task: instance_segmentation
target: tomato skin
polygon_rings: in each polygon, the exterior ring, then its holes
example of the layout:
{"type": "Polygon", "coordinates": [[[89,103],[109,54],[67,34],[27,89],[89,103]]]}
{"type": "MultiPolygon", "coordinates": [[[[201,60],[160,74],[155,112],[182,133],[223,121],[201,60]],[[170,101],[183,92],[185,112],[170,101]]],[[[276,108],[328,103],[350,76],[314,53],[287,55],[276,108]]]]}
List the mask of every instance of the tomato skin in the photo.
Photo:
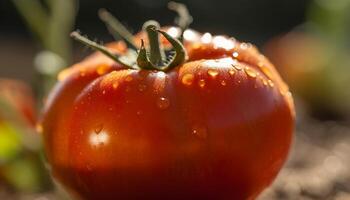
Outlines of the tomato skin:
{"type": "Polygon", "coordinates": [[[82,76],[79,66],[67,75],[52,94],[44,113],[43,124],[46,152],[55,177],[69,190],[81,199],[253,199],[266,187],[270,184],[284,163],[290,146],[294,122],[293,104],[286,87],[268,61],[254,50],[245,50],[234,48],[227,50],[216,48],[214,44],[199,44],[194,42],[187,45],[190,61],[166,73],[153,71],[124,69],[120,66],[92,60],[86,63],[93,63],[82,76]],[[257,59],[269,69],[269,74],[256,65],[257,59]],[[98,73],[101,62],[107,66],[102,75],[98,73]],[[242,57],[236,61],[232,56],[232,52],[239,52],[242,57]]]}

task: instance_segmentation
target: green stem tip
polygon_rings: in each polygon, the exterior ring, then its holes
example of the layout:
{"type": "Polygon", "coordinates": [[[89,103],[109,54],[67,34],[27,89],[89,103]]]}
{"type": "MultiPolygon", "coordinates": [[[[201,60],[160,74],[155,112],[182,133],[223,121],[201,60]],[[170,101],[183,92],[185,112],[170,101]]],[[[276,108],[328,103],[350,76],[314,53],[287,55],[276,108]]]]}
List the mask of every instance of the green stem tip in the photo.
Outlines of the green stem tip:
{"type": "Polygon", "coordinates": [[[113,36],[115,39],[116,40],[122,39],[127,45],[130,48],[137,50],[137,48],[134,42],[132,33],[130,33],[126,27],[116,18],[105,9],[100,9],[98,12],[98,14],[100,18],[106,25],[109,31],[113,36]]]}
{"type": "Polygon", "coordinates": [[[147,34],[149,42],[150,50],[150,61],[155,65],[162,65],[165,57],[165,53],[161,43],[160,43],[159,39],[159,35],[157,31],[155,30],[160,29],[160,27],[159,23],[153,20],[148,20],[150,21],[145,22],[143,26],[143,30],[145,30],[147,34]]]}
{"type": "Polygon", "coordinates": [[[75,31],[70,34],[70,35],[72,38],[78,41],[91,48],[99,51],[113,60],[122,65],[127,66],[129,66],[128,65],[121,61],[118,57],[105,47],[93,41],[92,41],[86,37],[82,36],[79,32],[75,31]]]}

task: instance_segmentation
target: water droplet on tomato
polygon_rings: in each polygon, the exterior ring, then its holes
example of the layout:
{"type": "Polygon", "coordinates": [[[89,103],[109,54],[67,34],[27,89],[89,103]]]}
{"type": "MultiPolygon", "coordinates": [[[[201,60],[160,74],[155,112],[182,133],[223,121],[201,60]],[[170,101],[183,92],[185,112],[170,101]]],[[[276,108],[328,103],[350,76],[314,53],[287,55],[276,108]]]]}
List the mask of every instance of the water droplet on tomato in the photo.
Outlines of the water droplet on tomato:
{"type": "Polygon", "coordinates": [[[234,58],[238,58],[239,54],[238,52],[235,52],[232,54],[234,58]]]}
{"type": "Polygon", "coordinates": [[[267,86],[268,84],[267,80],[265,78],[261,78],[261,80],[264,86],[267,86]]]}
{"type": "Polygon", "coordinates": [[[222,86],[226,86],[227,84],[225,80],[222,80],[221,83],[222,86]]]}
{"type": "Polygon", "coordinates": [[[233,49],[235,46],[235,41],[229,39],[224,36],[215,36],[213,39],[213,43],[215,48],[223,48],[227,50],[233,49]]]}
{"type": "Polygon", "coordinates": [[[249,45],[246,43],[241,43],[240,46],[241,49],[245,50],[249,48],[249,45]]]}
{"type": "Polygon", "coordinates": [[[252,78],[256,78],[257,74],[258,73],[254,72],[256,71],[251,68],[247,67],[245,69],[246,74],[250,77],[252,78]]]}
{"type": "Polygon", "coordinates": [[[109,139],[109,137],[108,133],[104,131],[100,131],[97,135],[97,133],[94,133],[90,134],[89,139],[91,145],[95,147],[99,147],[108,143],[109,139]]]}
{"type": "Polygon", "coordinates": [[[269,86],[272,87],[274,87],[274,83],[270,80],[267,81],[269,86]]]}
{"type": "Polygon", "coordinates": [[[170,27],[167,31],[167,33],[171,36],[175,38],[179,37],[180,31],[179,29],[174,27],[170,27]]]}
{"type": "Polygon", "coordinates": [[[127,82],[131,82],[133,79],[133,77],[129,75],[125,78],[126,83],[127,82]]]}
{"type": "Polygon", "coordinates": [[[217,70],[213,69],[209,69],[207,72],[209,76],[213,77],[211,78],[216,78],[216,77],[219,73],[217,70]]]}
{"type": "Polygon", "coordinates": [[[102,94],[106,94],[106,91],[104,90],[103,89],[102,94]]]}
{"type": "Polygon", "coordinates": [[[207,129],[205,127],[197,125],[196,125],[192,127],[192,134],[201,139],[205,139],[207,136],[207,129]]]}
{"type": "Polygon", "coordinates": [[[142,92],[146,90],[147,86],[144,84],[139,84],[138,89],[141,93],[142,92]]]}
{"type": "Polygon", "coordinates": [[[230,75],[234,75],[236,71],[234,69],[230,69],[229,72],[230,75]]]}
{"type": "Polygon", "coordinates": [[[264,66],[260,67],[263,72],[268,78],[272,79],[273,77],[272,73],[269,68],[263,65],[264,66]]]}
{"type": "Polygon", "coordinates": [[[94,130],[96,134],[98,134],[102,131],[103,127],[103,124],[100,124],[96,126],[94,130]]]}
{"type": "Polygon", "coordinates": [[[199,80],[198,85],[202,88],[204,88],[206,84],[205,80],[204,79],[200,79],[202,80],[199,80]]]}
{"type": "Polygon", "coordinates": [[[198,39],[198,35],[193,31],[188,29],[184,31],[183,35],[184,39],[190,41],[194,41],[198,39]]]}
{"type": "Polygon", "coordinates": [[[170,105],[170,103],[169,99],[168,99],[165,97],[160,97],[157,102],[157,106],[161,109],[165,109],[169,107],[170,105]]]}
{"type": "Polygon", "coordinates": [[[188,85],[188,86],[192,84],[193,82],[194,77],[193,74],[185,74],[182,78],[182,82],[184,85],[188,85]]]}
{"type": "Polygon", "coordinates": [[[114,88],[112,89],[117,89],[119,85],[116,81],[115,83],[113,83],[112,87],[114,88]]]}
{"type": "Polygon", "coordinates": [[[87,74],[86,73],[85,69],[80,69],[80,76],[83,77],[87,74]]]}
{"type": "Polygon", "coordinates": [[[106,73],[108,69],[108,66],[106,65],[101,65],[99,66],[98,66],[96,70],[97,74],[102,75],[106,73]]]}
{"type": "Polygon", "coordinates": [[[206,33],[202,35],[204,36],[201,37],[201,42],[204,43],[208,44],[209,43],[212,41],[212,35],[210,33],[206,33]]]}

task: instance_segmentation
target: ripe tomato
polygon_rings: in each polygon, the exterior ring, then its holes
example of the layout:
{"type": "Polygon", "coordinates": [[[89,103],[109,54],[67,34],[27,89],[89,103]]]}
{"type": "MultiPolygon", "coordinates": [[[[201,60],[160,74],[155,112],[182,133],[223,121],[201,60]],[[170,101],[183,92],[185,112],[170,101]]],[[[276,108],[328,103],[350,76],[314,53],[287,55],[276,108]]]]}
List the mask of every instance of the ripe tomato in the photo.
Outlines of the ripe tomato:
{"type": "MultiPolygon", "coordinates": [[[[253,199],[272,182],[286,159],[290,145],[294,123],[294,109],[292,99],[287,87],[271,64],[253,45],[239,42],[224,36],[212,36],[208,33],[202,34],[189,30],[184,35],[184,42],[188,57],[186,61],[167,71],[140,69],[129,69],[98,52],[59,74],[59,82],[49,96],[44,111],[42,126],[47,158],[52,167],[53,176],[74,195],[83,199],[253,199]]],[[[109,50],[122,55],[126,54],[126,45],[122,42],[108,44],[109,50]]],[[[134,36],[135,44],[142,38],[147,42],[144,32],[134,36]]],[[[177,28],[168,26],[167,31],[170,35],[177,28]]],[[[164,38],[160,41],[166,46],[170,46],[164,38]]]]}

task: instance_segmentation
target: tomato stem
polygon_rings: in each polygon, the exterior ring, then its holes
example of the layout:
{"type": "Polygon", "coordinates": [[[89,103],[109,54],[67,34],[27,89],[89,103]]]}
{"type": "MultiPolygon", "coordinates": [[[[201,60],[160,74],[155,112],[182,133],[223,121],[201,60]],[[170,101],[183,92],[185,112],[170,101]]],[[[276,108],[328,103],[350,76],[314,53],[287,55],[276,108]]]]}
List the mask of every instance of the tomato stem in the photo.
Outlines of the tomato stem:
{"type": "Polygon", "coordinates": [[[123,62],[114,54],[105,47],[95,42],[90,40],[86,37],[83,36],[76,31],[75,31],[70,34],[70,35],[72,38],[80,42],[89,47],[99,51],[105,55],[112,59],[116,62],[122,65],[126,66],[130,68],[132,68],[132,67],[128,65],[123,62]]]}
{"type": "Polygon", "coordinates": [[[153,64],[157,66],[157,65],[161,65],[163,64],[163,60],[165,57],[165,53],[161,43],[159,41],[159,35],[157,31],[155,30],[160,28],[160,26],[158,22],[153,20],[148,20],[150,21],[145,22],[143,26],[143,28],[146,32],[148,37],[149,43],[150,54],[149,55],[149,59],[151,62],[153,64]]]}
{"type": "MultiPolygon", "coordinates": [[[[149,44],[149,53],[146,49],[143,40],[141,40],[141,46],[139,51],[137,57],[132,56],[127,59],[132,61],[128,64],[121,60],[119,56],[115,54],[102,45],[88,39],[77,32],[72,32],[71,37],[89,47],[99,51],[121,65],[131,69],[135,69],[136,65],[141,69],[156,70],[167,71],[183,63],[187,58],[187,53],[185,48],[182,43],[182,35],[192,21],[192,18],[189,14],[187,8],[183,4],[172,2],[169,3],[169,8],[179,13],[178,24],[182,31],[179,39],[174,38],[164,31],[160,30],[160,26],[157,21],[151,20],[144,23],[143,30],[147,33],[149,44]],[[174,47],[166,53],[166,54],[159,37],[159,33],[163,35],[166,40],[174,47]],[[174,55],[170,51],[175,51],[174,55]]],[[[126,43],[130,50],[137,50],[137,47],[134,42],[134,36],[112,15],[106,9],[99,9],[99,16],[104,23],[105,23],[109,30],[116,39],[121,38],[126,43]]]]}
{"type": "Polygon", "coordinates": [[[184,32],[189,26],[193,21],[193,19],[189,12],[187,8],[184,4],[171,1],[171,2],[168,3],[168,7],[169,9],[174,11],[177,12],[178,16],[175,20],[175,23],[180,27],[181,31],[180,37],[179,39],[182,43],[183,39],[183,34],[184,32]]]}
{"type": "Polygon", "coordinates": [[[144,41],[141,39],[141,47],[138,54],[137,60],[137,64],[140,68],[145,69],[155,69],[154,65],[151,63],[147,55],[147,52],[144,45],[144,41]]]}
{"type": "Polygon", "coordinates": [[[161,30],[156,30],[160,33],[170,42],[173,47],[175,51],[175,54],[168,64],[163,67],[162,68],[163,71],[167,71],[179,65],[184,62],[187,58],[187,53],[185,48],[181,42],[175,38],[174,38],[171,36],[166,32],[161,30]]]}
{"type": "Polygon", "coordinates": [[[122,39],[127,45],[130,48],[137,50],[137,48],[133,40],[133,36],[128,30],[125,26],[123,26],[121,22],[111,14],[105,9],[100,9],[98,13],[101,20],[104,22],[108,29],[115,39],[116,40],[122,39]]]}

